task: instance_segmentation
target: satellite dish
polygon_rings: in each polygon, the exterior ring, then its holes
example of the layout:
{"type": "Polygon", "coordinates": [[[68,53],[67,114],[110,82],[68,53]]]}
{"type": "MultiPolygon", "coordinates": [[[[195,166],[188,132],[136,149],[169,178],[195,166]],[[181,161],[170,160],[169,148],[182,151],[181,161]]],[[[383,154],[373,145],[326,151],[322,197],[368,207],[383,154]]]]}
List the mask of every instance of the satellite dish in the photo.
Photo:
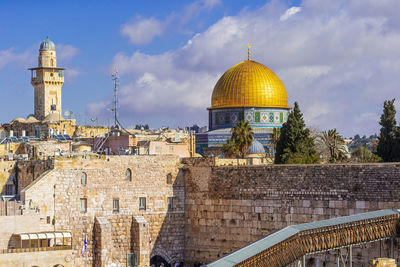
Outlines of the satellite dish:
{"type": "Polygon", "coordinates": [[[64,112],[64,116],[69,117],[69,119],[72,115],[74,113],[70,110],[67,110],[64,112]]]}

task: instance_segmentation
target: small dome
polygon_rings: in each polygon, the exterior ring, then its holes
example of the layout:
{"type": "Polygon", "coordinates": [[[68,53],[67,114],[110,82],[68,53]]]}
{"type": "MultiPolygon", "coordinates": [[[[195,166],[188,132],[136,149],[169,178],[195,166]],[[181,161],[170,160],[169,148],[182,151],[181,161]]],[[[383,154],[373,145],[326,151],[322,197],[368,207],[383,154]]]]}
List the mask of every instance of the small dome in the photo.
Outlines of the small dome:
{"type": "Polygon", "coordinates": [[[233,107],[251,107],[288,108],[288,99],[286,90],[283,84],[277,75],[263,64],[250,60],[246,60],[232,67],[223,74],[216,84],[212,94],[211,109],[233,107]]]}
{"type": "Polygon", "coordinates": [[[25,121],[25,119],[19,117],[14,119],[13,119],[11,123],[15,122],[19,122],[24,123],[25,121]]]}
{"type": "Polygon", "coordinates": [[[248,154],[265,154],[265,150],[263,146],[260,142],[255,139],[254,139],[250,148],[248,152],[248,154]]]}
{"type": "Polygon", "coordinates": [[[36,119],[33,114],[32,114],[28,115],[28,116],[26,120],[27,123],[35,123],[40,121],[36,119]]]}
{"type": "Polygon", "coordinates": [[[43,41],[40,45],[40,50],[55,50],[55,46],[53,42],[52,41],[48,39],[48,36],[45,41],[43,41]]]}

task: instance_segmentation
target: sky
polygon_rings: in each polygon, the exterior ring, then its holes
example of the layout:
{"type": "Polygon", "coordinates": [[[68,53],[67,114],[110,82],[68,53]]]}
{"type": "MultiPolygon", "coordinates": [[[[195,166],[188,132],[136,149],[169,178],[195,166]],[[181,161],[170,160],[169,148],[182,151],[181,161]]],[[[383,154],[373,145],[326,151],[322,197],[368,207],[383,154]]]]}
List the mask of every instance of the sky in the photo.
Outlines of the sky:
{"type": "Polygon", "coordinates": [[[278,75],[287,89],[290,107],[297,100],[308,126],[322,130],[336,128],[344,137],[379,133],[379,120],[385,100],[397,98],[396,107],[400,109],[400,18],[397,13],[400,8],[400,0],[305,0],[301,1],[279,0],[262,1],[258,0],[126,1],[15,1],[1,0],[0,5],[0,113],[0,122],[9,122],[16,117],[25,117],[33,112],[33,89],[28,68],[37,66],[38,48],[47,35],[56,45],[58,67],[66,67],[62,99],[63,111],[72,110],[79,123],[91,124],[90,119],[98,119],[95,123],[108,124],[113,116],[110,111],[113,91],[112,71],[116,70],[120,73],[119,100],[119,119],[126,128],[137,124],[149,124],[152,129],[167,125],[171,128],[208,124],[208,113],[206,108],[210,106],[213,87],[221,75],[232,66],[247,59],[247,44],[251,43],[252,59],[265,65],[278,75]]]}

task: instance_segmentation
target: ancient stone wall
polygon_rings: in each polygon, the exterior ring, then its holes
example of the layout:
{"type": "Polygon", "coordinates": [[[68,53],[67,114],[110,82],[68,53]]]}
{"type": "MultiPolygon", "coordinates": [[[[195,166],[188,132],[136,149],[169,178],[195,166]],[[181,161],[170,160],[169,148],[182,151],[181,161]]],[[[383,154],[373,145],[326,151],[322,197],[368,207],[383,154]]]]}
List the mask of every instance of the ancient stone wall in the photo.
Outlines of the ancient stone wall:
{"type": "Polygon", "coordinates": [[[14,184],[15,176],[15,168],[16,162],[14,161],[0,161],[0,195],[6,194],[6,184],[14,184]]]}
{"type": "Polygon", "coordinates": [[[47,170],[51,169],[52,167],[52,161],[50,160],[32,160],[30,161],[21,161],[17,162],[16,168],[17,188],[17,194],[21,194],[21,191],[36,179],[43,173],[47,170]]]}
{"type": "MultiPolygon", "coordinates": [[[[133,217],[142,216],[148,223],[148,244],[150,257],[157,255],[161,256],[170,262],[183,261],[184,237],[184,183],[183,176],[180,171],[180,159],[175,156],[96,156],[83,155],[71,157],[56,157],[53,169],[44,174],[23,190],[24,201],[32,200],[32,204],[44,219],[51,215],[51,222],[54,218],[56,230],[64,230],[71,231],[73,236],[73,247],[77,252],[81,250],[86,233],[88,233],[88,255],[91,264],[95,254],[96,258],[101,257],[103,264],[119,263],[126,266],[127,254],[135,252],[134,235],[132,238],[133,217]],[[109,251],[110,255],[105,257],[96,254],[96,248],[93,241],[98,238],[95,233],[99,233],[99,225],[94,228],[96,216],[104,218],[103,222],[111,226],[111,242],[104,242],[108,246],[101,248],[109,251]],[[146,197],[146,209],[139,209],[139,197],[146,197]],[[87,202],[87,211],[81,211],[81,202],[85,198],[87,202]],[[118,200],[119,206],[118,212],[113,209],[113,200],[118,200]],[[82,184],[82,173],[86,174],[86,184],[82,184]],[[129,168],[131,176],[126,175],[129,168]],[[168,197],[172,205],[168,206],[168,197]]],[[[99,239],[103,242],[103,232],[99,239]]]]}
{"type": "MultiPolygon", "coordinates": [[[[209,160],[197,160],[186,160],[187,167],[184,173],[186,185],[185,200],[186,231],[185,260],[191,263],[210,262],[234,250],[244,246],[270,233],[290,225],[303,223],[382,209],[400,208],[400,164],[308,165],[233,166],[217,167],[209,160]]],[[[356,266],[368,266],[368,259],[379,256],[376,242],[363,251],[359,246],[353,249],[353,260],[356,266]]],[[[309,261],[315,261],[317,257],[320,263],[332,261],[332,251],[330,255],[315,256],[309,257],[309,261]]],[[[384,243],[384,256],[388,256],[388,249],[391,245],[384,243]]]]}

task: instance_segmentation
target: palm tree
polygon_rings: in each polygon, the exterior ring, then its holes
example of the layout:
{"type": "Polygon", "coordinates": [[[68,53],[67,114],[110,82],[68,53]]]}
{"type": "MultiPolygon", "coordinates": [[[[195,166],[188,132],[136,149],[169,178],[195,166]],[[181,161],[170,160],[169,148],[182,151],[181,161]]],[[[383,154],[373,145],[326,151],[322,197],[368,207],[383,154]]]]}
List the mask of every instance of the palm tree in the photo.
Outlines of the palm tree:
{"type": "Polygon", "coordinates": [[[281,128],[273,128],[273,131],[271,135],[271,143],[273,146],[273,156],[275,156],[276,152],[276,147],[277,143],[279,140],[281,132],[281,128]]]}
{"type": "Polygon", "coordinates": [[[239,153],[238,147],[234,139],[229,138],[226,144],[224,144],[222,150],[225,155],[229,157],[236,157],[239,153]]]}
{"type": "Polygon", "coordinates": [[[336,129],[332,129],[327,131],[323,131],[318,137],[319,141],[319,144],[324,147],[328,151],[329,157],[329,161],[332,162],[336,162],[336,161],[344,158],[345,156],[345,147],[344,145],[345,143],[342,137],[337,131],[336,129]]]}
{"type": "Polygon", "coordinates": [[[234,140],[235,144],[237,145],[238,153],[240,157],[244,158],[248,151],[252,143],[254,133],[253,133],[251,125],[246,121],[240,120],[231,130],[232,135],[231,139],[234,140]]]}

